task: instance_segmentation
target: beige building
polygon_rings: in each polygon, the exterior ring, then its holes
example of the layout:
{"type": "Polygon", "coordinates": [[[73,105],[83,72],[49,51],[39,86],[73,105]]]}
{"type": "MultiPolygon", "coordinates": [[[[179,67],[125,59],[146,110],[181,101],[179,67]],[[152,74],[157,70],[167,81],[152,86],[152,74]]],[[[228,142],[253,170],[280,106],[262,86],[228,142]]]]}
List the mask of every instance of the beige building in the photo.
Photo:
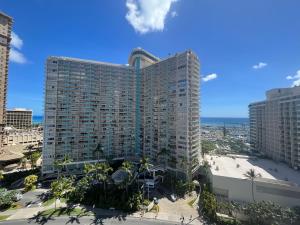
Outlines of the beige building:
{"type": "Polygon", "coordinates": [[[138,47],[132,51],[129,57],[129,65],[122,65],[62,57],[49,57],[47,61],[46,77],[44,133],[43,164],[43,173],[54,173],[54,160],[63,158],[67,154],[73,159],[68,171],[79,171],[85,162],[97,162],[97,155],[94,150],[100,145],[103,152],[101,160],[109,158],[116,159],[139,160],[141,156],[147,156],[154,163],[166,163],[169,169],[176,170],[185,174],[190,170],[195,171],[199,165],[201,149],[200,141],[199,100],[200,77],[199,72],[199,61],[196,55],[191,51],[186,51],[172,56],[165,59],[161,59],[138,47]],[[163,148],[168,150],[166,155],[157,157],[163,148]]]}
{"type": "Polygon", "coordinates": [[[12,18],[5,14],[1,12],[0,13],[0,146],[1,148],[2,132],[5,125],[5,114],[6,102],[7,88],[8,70],[9,54],[10,48],[11,34],[12,18]]]}
{"type": "Polygon", "coordinates": [[[231,201],[233,200],[241,203],[246,202],[261,201],[271,201],[280,205],[289,207],[298,206],[300,201],[300,173],[294,170],[282,163],[277,163],[272,160],[255,158],[243,155],[229,155],[225,156],[211,155],[206,155],[206,159],[210,166],[208,173],[212,186],[213,191],[216,195],[218,199],[222,200],[223,199],[231,201]],[[251,169],[254,169],[256,173],[261,176],[253,180],[253,196],[252,193],[252,181],[244,175],[251,169]]]}
{"type": "Polygon", "coordinates": [[[267,97],[266,101],[249,104],[250,129],[250,138],[251,150],[254,151],[259,152],[277,161],[284,162],[286,163],[295,169],[300,169],[300,87],[295,87],[291,88],[286,88],[272,89],[266,93],[267,97]]]}
{"type": "Polygon", "coordinates": [[[3,146],[20,145],[35,145],[39,144],[43,142],[43,131],[38,129],[22,130],[18,130],[6,127],[5,130],[3,137],[3,146]]]}
{"type": "Polygon", "coordinates": [[[13,127],[17,129],[26,129],[31,128],[32,124],[32,110],[23,109],[19,108],[17,108],[10,110],[6,110],[6,126],[13,127]]]}

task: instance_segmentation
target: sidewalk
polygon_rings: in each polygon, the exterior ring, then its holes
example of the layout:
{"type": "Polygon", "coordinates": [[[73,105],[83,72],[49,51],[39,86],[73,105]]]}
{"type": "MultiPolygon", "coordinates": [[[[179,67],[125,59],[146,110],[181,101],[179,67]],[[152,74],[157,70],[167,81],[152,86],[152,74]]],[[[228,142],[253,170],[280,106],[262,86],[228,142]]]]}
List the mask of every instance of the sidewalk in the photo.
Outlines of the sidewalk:
{"type": "MultiPolygon", "coordinates": [[[[129,217],[139,218],[142,220],[143,218],[147,219],[151,219],[165,221],[180,223],[181,221],[181,215],[165,213],[166,212],[161,212],[157,213],[149,212],[142,214],[142,212],[136,212],[132,214],[126,214],[119,211],[104,209],[100,209],[96,208],[92,210],[97,216],[107,216],[116,217],[120,216],[129,217]]],[[[4,212],[0,212],[0,215],[11,215],[7,220],[29,219],[33,217],[38,214],[38,212],[50,209],[53,209],[54,204],[46,207],[40,207],[24,208],[12,210],[8,210],[4,212]]],[[[190,217],[185,217],[184,224],[187,224],[202,225],[202,224],[199,220],[194,217],[191,219],[195,219],[190,224],[190,217]]],[[[58,201],[57,204],[57,208],[66,207],[66,204],[58,201]]],[[[86,208],[84,207],[78,206],[80,207],[75,207],[78,208],[86,208]]]]}

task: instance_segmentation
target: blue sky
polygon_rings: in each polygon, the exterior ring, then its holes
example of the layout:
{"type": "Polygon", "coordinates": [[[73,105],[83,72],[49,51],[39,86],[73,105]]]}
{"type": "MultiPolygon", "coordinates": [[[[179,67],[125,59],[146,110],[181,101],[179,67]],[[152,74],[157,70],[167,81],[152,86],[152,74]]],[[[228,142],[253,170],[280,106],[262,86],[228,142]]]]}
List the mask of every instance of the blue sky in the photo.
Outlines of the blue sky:
{"type": "Polygon", "coordinates": [[[43,105],[44,67],[46,58],[52,55],[76,57],[125,64],[132,48],[139,46],[162,58],[174,53],[188,49],[193,49],[199,57],[201,62],[201,75],[205,78],[201,85],[201,110],[203,116],[218,117],[248,117],[248,111],[247,107],[250,102],[264,99],[266,90],[279,87],[289,87],[300,82],[300,0],[294,0],[152,0],[28,0],[24,1],[16,0],[0,0],[0,9],[14,18],[13,31],[15,32],[11,60],[9,67],[8,108],[17,107],[32,108],[35,115],[43,115],[43,105]]]}

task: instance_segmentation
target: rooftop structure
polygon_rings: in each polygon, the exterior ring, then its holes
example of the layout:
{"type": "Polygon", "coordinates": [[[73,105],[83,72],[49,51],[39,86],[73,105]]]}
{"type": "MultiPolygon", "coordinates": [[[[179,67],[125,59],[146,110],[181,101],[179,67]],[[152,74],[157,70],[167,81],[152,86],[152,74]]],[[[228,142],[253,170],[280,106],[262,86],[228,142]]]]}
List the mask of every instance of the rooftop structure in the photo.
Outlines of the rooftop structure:
{"type": "Polygon", "coordinates": [[[242,155],[233,155],[221,156],[214,155],[206,157],[211,166],[211,170],[212,174],[227,177],[242,179],[248,179],[245,175],[248,170],[253,169],[260,174],[262,179],[268,179],[272,180],[281,181],[285,184],[287,180],[291,184],[300,186],[300,173],[290,168],[286,165],[282,163],[275,163],[274,161],[266,159],[260,159],[255,157],[251,157],[242,155]]]}

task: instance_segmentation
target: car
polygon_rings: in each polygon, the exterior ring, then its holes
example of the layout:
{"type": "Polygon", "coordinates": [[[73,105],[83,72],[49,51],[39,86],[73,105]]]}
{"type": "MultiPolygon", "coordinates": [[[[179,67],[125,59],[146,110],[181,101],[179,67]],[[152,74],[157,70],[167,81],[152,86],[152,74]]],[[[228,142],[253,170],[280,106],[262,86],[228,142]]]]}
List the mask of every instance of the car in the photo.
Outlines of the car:
{"type": "Polygon", "coordinates": [[[37,183],[37,188],[41,188],[42,187],[42,183],[37,183]]]}
{"type": "Polygon", "coordinates": [[[20,201],[23,197],[24,196],[20,193],[18,193],[15,195],[16,201],[20,201]]]}
{"type": "Polygon", "coordinates": [[[174,202],[178,199],[177,198],[175,194],[171,194],[170,197],[173,202],[174,202]]]}

